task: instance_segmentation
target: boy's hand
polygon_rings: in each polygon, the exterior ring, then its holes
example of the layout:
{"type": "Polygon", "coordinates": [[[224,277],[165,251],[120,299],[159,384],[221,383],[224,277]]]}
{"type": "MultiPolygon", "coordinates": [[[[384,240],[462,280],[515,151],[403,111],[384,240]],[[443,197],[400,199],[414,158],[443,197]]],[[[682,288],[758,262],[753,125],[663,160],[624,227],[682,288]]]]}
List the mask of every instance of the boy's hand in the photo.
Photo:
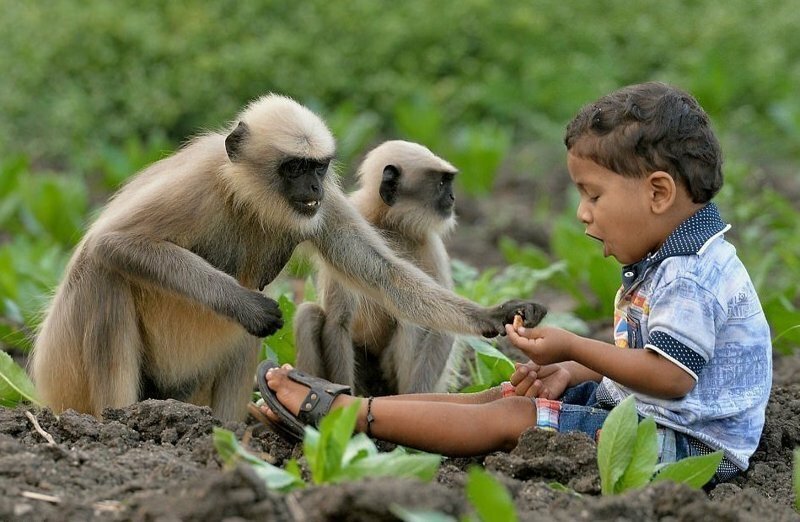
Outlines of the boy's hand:
{"type": "Polygon", "coordinates": [[[515,386],[515,391],[518,396],[535,397],[549,399],[556,399],[561,396],[569,384],[571,377],[567,369],[557,364],[540,366],[530,360],[526,363],[515,363],[515,370],[510,379],[511,384],[515,386]]]}
{"type": "Polygon", "coordinates": [[[511,325],[506,325],[506,333],[511,344],[522,351],[534,362],[540,365],[547,365],[572,359],[570,352],[572,344],[577,338],[575,334],[555,327],[515,328],[511,325]]]}

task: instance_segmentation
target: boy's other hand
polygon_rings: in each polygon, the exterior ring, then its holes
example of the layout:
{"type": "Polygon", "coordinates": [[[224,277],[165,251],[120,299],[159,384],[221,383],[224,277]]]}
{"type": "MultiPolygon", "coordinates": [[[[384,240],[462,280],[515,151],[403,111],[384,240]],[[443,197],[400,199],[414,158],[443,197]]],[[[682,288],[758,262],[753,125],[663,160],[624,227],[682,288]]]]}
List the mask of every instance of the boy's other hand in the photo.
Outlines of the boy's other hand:
{"type": "Polygon", "coordinates": [[[515,370],[510,379],[511,384],[515,386],[515,391],[518,396],[532,397],[550,399],[556,399],[561,396],[568,386],[571,377],[567,369],[557,364],[542,366],[530,361],[526,363],[515,363],[515,370]]]}

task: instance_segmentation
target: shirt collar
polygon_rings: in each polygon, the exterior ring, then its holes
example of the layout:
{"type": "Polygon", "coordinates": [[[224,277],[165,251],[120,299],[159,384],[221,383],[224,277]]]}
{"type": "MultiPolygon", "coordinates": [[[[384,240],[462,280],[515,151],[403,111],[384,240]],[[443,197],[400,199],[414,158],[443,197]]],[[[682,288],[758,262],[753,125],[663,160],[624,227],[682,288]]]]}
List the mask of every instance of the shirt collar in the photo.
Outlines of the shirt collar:
{"type": "Polygon", "coordinates": [[[659,263],[669,257],[695,254],[700,255],[711,242],[731,228],[730,224],[725,224],[722,220],[718,209],[714,203],[709,203],[683,222],[671,233],[663,244],[655,253],[649,254],[639,262],[622,267],[622,279],[623,285],[626,290],[634,283],[641,279],[648,268],[659,263]]]}

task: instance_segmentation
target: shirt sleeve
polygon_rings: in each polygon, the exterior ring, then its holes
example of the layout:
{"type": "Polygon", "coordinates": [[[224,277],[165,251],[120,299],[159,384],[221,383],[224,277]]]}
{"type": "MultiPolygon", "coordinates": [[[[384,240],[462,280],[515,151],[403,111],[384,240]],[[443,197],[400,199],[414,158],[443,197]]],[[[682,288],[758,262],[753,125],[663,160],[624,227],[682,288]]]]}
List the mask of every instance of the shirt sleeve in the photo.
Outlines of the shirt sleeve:
{"type": "Polygon", "coordinates": [[[648,328],[649,336],[644,347],[661,355],[676,364],[697,380],[705,365],[713,355],[716,342],[717,320],[722,313],[715,296],[692,279],[685,277],[678,277],[655,291],[650,304],[650,313],[648,319],[648,328]]]}

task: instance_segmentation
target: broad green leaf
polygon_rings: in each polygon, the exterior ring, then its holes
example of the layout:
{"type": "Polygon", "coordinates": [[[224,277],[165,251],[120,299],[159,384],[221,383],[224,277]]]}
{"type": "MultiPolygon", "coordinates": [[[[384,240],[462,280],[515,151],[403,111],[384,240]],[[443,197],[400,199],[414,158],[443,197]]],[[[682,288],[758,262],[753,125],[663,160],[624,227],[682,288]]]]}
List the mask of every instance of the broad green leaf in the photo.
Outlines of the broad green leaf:
{"type": "Polygon", "coordinates": [[[364,433],[359,433],[355,435],[348,441],[342,461],[345,467],[349,465],[353,462],[378,453],[378,451],[373,441],[364,433]]]}
{"type": "Polygon", "coordinates": [[[456,522],[456,518],[440,512],[407,508],[396,504],[391,504],[389,507],[389,511],[401,520],[405,522],[456,522]]]}
{"type": "Polygon", "coordinates": [[[233,432],[217,427],[213,427],[213,443],[224,464],[229,467],[233,467],[243,461],[249,464],[257,474],[265,483],[269,489],[285,492],[304,487],[304,483],[300,476],[296,461],[290,461],[287,465],[287,470],[283,470],[256,457],[245,450],[238,442],[233,432]]]}
{"type": "Polygon", "coordinates": [[[615,493],[620,493],[629,489],[643,487],[651,481],[658,458],[658,445],[655,422],[652,417],[647,417],[638,424],[636,439],[630,463],[615,488],[615,493]]]}
{"type": "Polygon", "coordinates": [[[39,405],[40,403],[34,386],[23,368],[16,364],[8,353],[0,351],[0,406],[12,407],[21,402],[28,402],[39,405]]]}
{"type": "Polygon", "coordinates": [[[601,491],[603,495],[612,495],[616,490],[616,485],[629,465],[632,455],[638,429],[638,417],[636,412],[634,396],[630,395],[610,412],[603,425],[597,447],[598,454],[597,459],[601,483],[601,491]]]}
{"type": "Polygon", "coordinates": [[[398,448],[389,453],[377,453],[354,461],[349,465],[342,468],[337,476],[333,478],[332,482],[339,482],[345,480],[355,480],[367,477],[388,476],[395,477],[414,478],[425,481],[430,481],[435,477],[441,462],[441,456],[433,454],[409,454],[398,448]]]}
{"type": "Polygon", "coordinates": [[[461,391],[468,392],[480,391],[496,385],[508,379],[515,369],[512,361],[490,343],[481,339],[473,337],[468,337],[463,340],[475,353],[471,374],[472,380],[472,384],[461,391]]]}
{"type": "Polygon", "coordinates": [[[262,343],[266,357],[277,361],[279,365],[287,363],[294,364],[296,357],[296,352],[293,331],[293,325],[296,306],[290,297],[284,294],[280,296],[277,300],[282,313],[284,323],[281,329],[280,329],[270,336],[264,339],[262,343]]]}
{"type": "Polygon", "coordinates": [[[707,455],[689,457],[668,464],[660,469],[652,481],[671,480],[675,482],[683,483],[695,488],[700,488],[708,482],[714,475],[724,455],[723,451],[717,451],[707,455]]]}
{"type": "Polygon", "coordinates": [[[507,489],[494,477],[482,468],[474,466],[469,469],[466,487],[466,495],[477,512],[482,522],[512,522],[518,520],[513,500],[507,489]]]}

